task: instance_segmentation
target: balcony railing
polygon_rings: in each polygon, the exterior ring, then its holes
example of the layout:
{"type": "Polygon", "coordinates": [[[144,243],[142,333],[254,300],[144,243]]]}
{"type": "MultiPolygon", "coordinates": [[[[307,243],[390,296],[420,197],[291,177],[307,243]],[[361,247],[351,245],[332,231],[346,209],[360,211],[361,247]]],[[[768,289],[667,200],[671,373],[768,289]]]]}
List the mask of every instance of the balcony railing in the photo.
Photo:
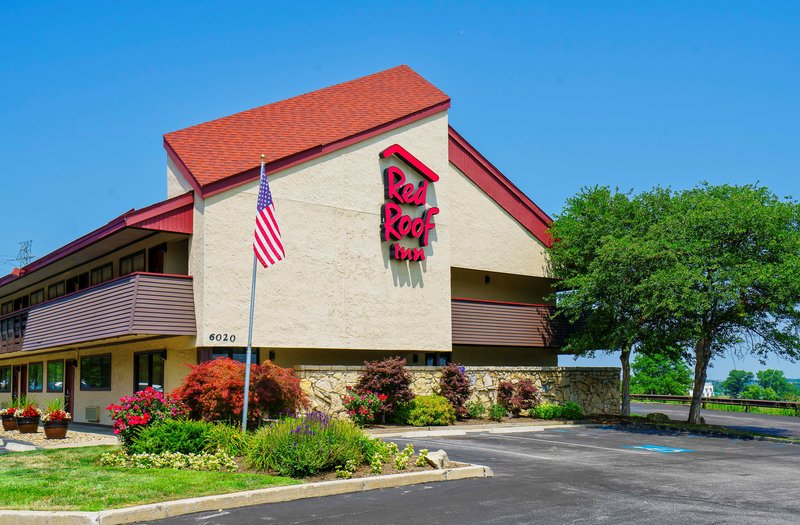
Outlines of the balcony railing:
{"type": "Polygon", "coordinates": [[[141,273],[135,273],[98,285],[4,316],[0,320],[0,328],[6,328],[0,334],[0,353],[50,348],[108,338],[138,335],[194,335],[196,331],[192,284],[192,278],[187,276],[141,273]]]}
{"type": "Polygon", "coordinates": [[[451,302],[453,345],[477,345],[560,348],[563,344],[565,323],[551,319],[555,307],[548,305],[504,302],[474,299],[453,298],[451,302]]]}

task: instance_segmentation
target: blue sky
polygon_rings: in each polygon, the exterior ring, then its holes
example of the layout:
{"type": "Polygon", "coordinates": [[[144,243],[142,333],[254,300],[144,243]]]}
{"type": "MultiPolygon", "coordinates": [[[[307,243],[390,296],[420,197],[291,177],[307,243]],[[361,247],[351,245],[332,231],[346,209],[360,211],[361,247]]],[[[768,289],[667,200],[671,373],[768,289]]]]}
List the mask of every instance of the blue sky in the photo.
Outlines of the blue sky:
{"type": "MultiPolygon", "coordinates": [[[[465,2],[369,3],[163,2],[109,3],[4,2],[0,6],[0,207],[0,259],[14,259],[21,240],[32,239],[35,255],[42,255],[133,207],[148,205],[165,197],[165,157],[160,138],[166,132],[405,63],[410,65],[452,97],[451,123],[547,212],[557,215],[566,199],[584,185],[605,184],[638,191],[659,184],[686,189],[705,179],[713,183],[763,183],[782,196],[796,193],[800,155],[800,2],[669,2],[465,2]]],[[[729,359],[718,362],[710,377],[724,376],[731,367],[729,359]]],[[[800,366],[771,361],[792,376],[800,376],[800,366]]],[[[738,361],[739,367],[763,368],[753,360],[738,361]]],[[[12,267],[0,262],[0,274],[12,267]]]]}

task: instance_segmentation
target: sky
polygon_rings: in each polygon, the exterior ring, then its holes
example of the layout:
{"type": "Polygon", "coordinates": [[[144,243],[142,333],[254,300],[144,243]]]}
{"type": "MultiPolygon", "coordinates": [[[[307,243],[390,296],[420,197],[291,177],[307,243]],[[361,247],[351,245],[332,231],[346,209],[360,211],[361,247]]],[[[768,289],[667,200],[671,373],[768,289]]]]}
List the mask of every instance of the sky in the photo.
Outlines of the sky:
{"type": "MultiPolygon", "coordinates": [[[[795,195],[800,162],[800,2],[385,2],[52,2],[0,2],[0,275],[10,272],[21,240],[33,240],[33,255],[41,256],[127,211],[162,200],[167,190],[162,135],[168,132],[406,63],[451,97],[450,123],[550,215],[557,215],[566,199],[584,186],[607,185],[640,192],[657,184],[683,190],[699,183],[763,183],[780,196],[795,195]]],[[[771,360],[767,365],[786,370],[789,377],[800,377],[800,365],[771,360]]],[[[709,377],[723,378],[733,364],[730,358],[717,361],[709,377]]],[[[754,359],[737,359],[738,368],[762,369],[754,359]]],[[[616,366],[615,357],[585,363],[616,366]]]]}

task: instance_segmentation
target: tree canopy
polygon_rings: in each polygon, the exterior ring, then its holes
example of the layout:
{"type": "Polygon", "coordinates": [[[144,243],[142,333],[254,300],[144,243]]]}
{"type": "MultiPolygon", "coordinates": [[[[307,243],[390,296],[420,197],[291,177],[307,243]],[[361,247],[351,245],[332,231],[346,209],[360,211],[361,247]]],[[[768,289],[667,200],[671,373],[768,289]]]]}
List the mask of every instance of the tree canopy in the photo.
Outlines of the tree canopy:
{"type": "Polygon", "coordinates": [[[734,369],[730,371],[728,376],[721,384],[726,396],[733,398],[739,398],[746,387],[753,381],[755,376],[752,372],[734,369]]]}
{"type": "Polygon", "coordinates": [[[673,355],[657,354],[637,354],[632,364],[633,375],[631,381],[631,392],[637,394],[678,395],[686,396],[692,384],[692,374],[690,369],[682,358],[673,355]]]}

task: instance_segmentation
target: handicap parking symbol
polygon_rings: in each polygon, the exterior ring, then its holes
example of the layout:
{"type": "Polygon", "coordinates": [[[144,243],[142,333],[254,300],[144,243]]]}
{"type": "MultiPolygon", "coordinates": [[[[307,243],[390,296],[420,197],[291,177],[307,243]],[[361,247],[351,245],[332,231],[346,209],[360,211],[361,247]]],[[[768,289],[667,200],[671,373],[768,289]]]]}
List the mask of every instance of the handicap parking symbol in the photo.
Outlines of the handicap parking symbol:
{"type": "Polygon", "coordinates": [[[693,450],[680,448],[671,447],[648,444],[633,446],[628,446],[624,448],[629,448],[646,450],[661,453],[682,453],[693,452],[693,450]]]}

